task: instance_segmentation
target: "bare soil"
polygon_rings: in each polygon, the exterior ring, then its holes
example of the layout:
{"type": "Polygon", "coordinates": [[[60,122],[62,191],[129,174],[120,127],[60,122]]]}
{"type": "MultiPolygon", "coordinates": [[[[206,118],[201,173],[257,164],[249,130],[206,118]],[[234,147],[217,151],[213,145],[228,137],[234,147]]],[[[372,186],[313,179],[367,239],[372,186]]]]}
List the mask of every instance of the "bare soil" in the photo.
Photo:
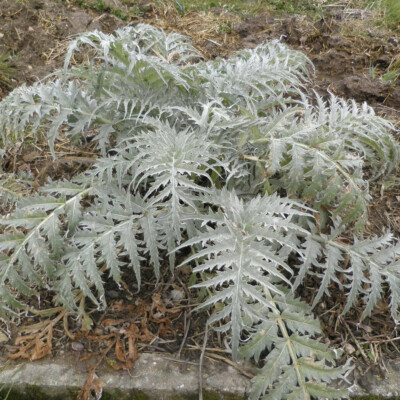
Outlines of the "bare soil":
{"type": "MultiPolygon", "coordinates": [[[[373,68],[377,77],[388,68],[400,51],[400,37],[390,32],[385,32],[374,27],[364,28],[371,23],[364,20],[362,12],[347,16],[344,11],[316,20],[306,16],[274,15],[261,15],[240,21],[238,17],[219,8],[213,9],[214,21],[209,15],[201,14],[197,15],[191,14],[182,18],[171,17],[167,12],[163,15],[155,15],[152,8],[147,7],[148,13],[131,22],[135,23],[143,19],[165,28],[176,29],[192,35],[195,43],[209,58],[224,55],[243,47],[253,47],[267,40],[279,39],[293,47],[306,53],[316,66],[315,81],[321,92],[328,91],[361,102],[366,101],[380,109],[393,108],[400,113],[400,87],[392,82],[386,82],[372,77],[370,72],[373,68]],[[212,26],[212,22],[221,24],[217,27],[212,26]]],[[[17,2],[13,0],[2,0],[0,6],[0,55],[12,54],[16,69],[13,74],[14,84],[30,83],[45,76],[61,66],[68,39],[79,33],[97,29],[109,33],[127,23],[111,14],[82,9],[69,2],[57,2],[53,0],[32,0],[28,2],[17,2]]],[[[4,96],[9,90],[0,84],[0,96],[4,96]]]]}
{"type": "MultiPolygon", "coordinates": [[[[25,83],[31,83],[49,74],[61,66],[68,40],[72,36],[82,32],[98,29],[110,33],[125,23],[111,14],[95,15],[65,2],[57,2],[50,0],[34,0],[27,2],[19,2],[12,0],[1,0],[0,5],[0,55],[13,54],[13,63],[15,70],[12,75],[13,82],[15,86],[25,83]]],[[[0,84],[0,97],[5,96],[9,88],[0,84]]]]}
{"type": "Polygon", "coordinates": [[[399,38],[388,32],[384,33],[372,27],[361,35],[354,32],[354,25],[362,26],[366,24],[356,16],[349,20],[343,21],[339,15],[331,16],[315,21],[305,16],[288,16],[278,17],[271,15],[263,15],[243,21],[235,25],[235,30],[241,37],[243,46],[252,47],[264,41],[279,38],[293,47],[306,53],[315,65],[315,82],[319,91],[323,93],[328,91],[346,98],[352,98],[359,102],[365,101],[381,110],[393,108],[392,112],[400,112],[400,87],[390,82],[386,82],[372,77],[370,73],[371,69],[375,68],[374,74],[378,75],[387,69],[400,50],[399,38]]]}

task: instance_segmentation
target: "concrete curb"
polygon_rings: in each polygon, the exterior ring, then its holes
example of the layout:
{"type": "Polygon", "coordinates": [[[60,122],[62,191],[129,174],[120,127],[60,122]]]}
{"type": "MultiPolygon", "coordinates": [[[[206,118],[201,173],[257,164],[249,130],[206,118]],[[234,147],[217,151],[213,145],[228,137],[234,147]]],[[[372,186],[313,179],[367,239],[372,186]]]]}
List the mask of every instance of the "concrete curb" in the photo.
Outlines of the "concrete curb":
{"type": "MultiPolygon", "coordinates": [[[[195,362],[188,362],[181,360],[173,360],[174,356],[142,353],[131,371],[121,371],[117,372],[106,366],[99,369],[98,375],[105,385],[101,400],[197,400],[199,387],[198,368],[195,362]]],[[[12,391],[7,400],[75,400],[79,389],[83,386],[88,374],[79,361],[79,353],[76,358],[72,356],[56,359],[47,359],[36,362],[20,362],[6,363],[6,359],[0,359],[0,400],[7,392],[8,388],[12,387],[12,391]]],[[[208,361],[203,366],[203,400],[233,400],[246,399],[251,387],[250,380],[233,367],[224,363],[208,361]]],[[[350,389],[350,398],[370,398],[374,396],[381,399],[400,398],[400,359],[385,362],[385,370],[372,368],[365,373],[360,368],[355,368],[349,381],[354,382],[350,389]]]]}
{"type": "MultiPolygon", "coordinates": [[[[98,375],[105,384],[102,400],[150,400],[154,399],[161,400],[197,399],[199,386],[198,373],[198,367],[193,363],[182,362],[158,355],[142,353],[130,373],[123,371],[117,372],[107,367],[99,370],[98,375]]],[[[12,394],[9,400],[76,400],[76,394],[83,385],[87,376],[87,372],[80,371],[74,359],[68,359],[45,360],[36,362],[25,362],[6,364],[0,361],[0,387],[8,388],[12,385],[12,394]]],[[[250,388],[250,380],[242,375],[234,368],[225,364],[207,362],[203,369],[204,400],[220,399],[227,400],[237,400],[245,398],[250,388]]]]}

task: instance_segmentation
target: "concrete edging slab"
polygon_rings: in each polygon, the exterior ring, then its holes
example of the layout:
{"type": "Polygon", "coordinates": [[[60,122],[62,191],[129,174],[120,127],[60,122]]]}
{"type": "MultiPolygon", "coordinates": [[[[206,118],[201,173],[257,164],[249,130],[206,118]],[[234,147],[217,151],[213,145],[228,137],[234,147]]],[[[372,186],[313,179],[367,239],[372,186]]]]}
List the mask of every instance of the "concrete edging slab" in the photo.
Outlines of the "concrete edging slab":
{"type": "MultiPolygon", "coordinates": [[[[103,367],[99,369],[98,375],[105,385],[102,400],[197,400],[199,387],[198,370],[196,363],[173,359],[173,356],[147,353],[142,353],[131,371],[115,371],[108,367],[103,367]]],[[[88,374],[87,370],[82,370],[82,363],[78,362],[79,357],[71,357],[53,359],[46,359],[35,362],[26,361],[7,363],[5,359],[0,359],[0,388],[3,388],[3,396],[11,386],[12,392],[8,400],[76,400],[77,393],[84,384],[88,374]]],[[[235,400],[246,399],[251,387],[250,380],[233,367],[224,363],[208,361],[204,364],[202,376],[203,392],[203,400],[235,400]]],[[[385,362],[385,372],[376,368],[363,373],[362,369],[355,368],[350,379],[354,383],[350,390],[350,397],[357,398],[372,396],[383,399],[400,398],[400,359],[385,362]]]]}
{"type": "MultiPolygon", "coordinates": [[[[198,373],[198,367],[192,363],[181,362],[155,354],[142,353],[136,362],[132,370],[116,372],[110,368],[100,368],[98,375],[105,384],[104,393],[102,400],[112,399],[129,400],[155,399],[160,400],[197,399],[199,386],[198,373]]],[[[37,362],[24,362],[8,364],[0,361],[0,387],[8,388],[12,386],[13,390],[11,400],[59,400],[76,400],[76,395],[78,391],[84,384],[87,375],[87,371],[80,371],[73,359],[63,359],[45,360],[37,362]]],[[[205,394],[204,400],[210,399],[238,400],[245,398],[250,388],[250,380],[242,375],[234,367],[224,364],[207,362],[203,369],[203,386],[205,394]]]]}

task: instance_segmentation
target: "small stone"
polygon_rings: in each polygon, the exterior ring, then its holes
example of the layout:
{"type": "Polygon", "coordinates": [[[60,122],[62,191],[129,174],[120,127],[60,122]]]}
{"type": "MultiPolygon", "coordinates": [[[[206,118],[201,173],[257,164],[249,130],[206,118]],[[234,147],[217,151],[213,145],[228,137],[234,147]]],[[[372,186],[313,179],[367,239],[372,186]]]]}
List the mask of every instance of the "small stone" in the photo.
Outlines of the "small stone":
{"type": "Polygon", "coordinates": [[[344,349],[347,354],[350,355],[354,353],[355,353],[356,349],[349,343],[347,343],[344,345],[344,349]]]}
{"type": "Polygon", "coordinates": [[[358,322],[357,327],[364,330],[365,332],[370,333],[372,332],[372,328],[368,325],[362,324],[363,323],[359,323],[358,322]]]}
{"type": "Polygon", "coordinates": [[[184,298],[184,294],[183,290],[181,290],[173,289],[171,292],[171,297],[173,301],[178,301],[184,298]]]}
{"type": "Polygon", "coordinates": [[[114,299],[118,298],[119,296],[119,295],[118,291],[114,290],[110,290],[106,292],[109,298],[114,299]]]}
{"type": "Polygon", "coordinates": [[[79,352],[84,350],[84,345],[82,343],[78,342],[72,342],[71,345],[72,350],[77,351],[79,352]]]}
{"type": "Polygon", "coordinates": [[[28,28],[28,32],[33,33],[35,31],[33,27],[29,26],[28,28]]]}
{"type": "Polygon", "coordinates": [[[0,38],[1,40],[4,36],[4,34],[2,33],[0,33],[0,38]]]}

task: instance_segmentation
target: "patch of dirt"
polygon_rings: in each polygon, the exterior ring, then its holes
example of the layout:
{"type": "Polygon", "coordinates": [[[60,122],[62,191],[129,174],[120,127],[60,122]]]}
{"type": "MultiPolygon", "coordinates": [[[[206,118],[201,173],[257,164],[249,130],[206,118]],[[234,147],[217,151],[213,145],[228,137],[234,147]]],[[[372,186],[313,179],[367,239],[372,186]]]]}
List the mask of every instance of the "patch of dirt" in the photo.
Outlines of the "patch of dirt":
{"type": "MultiPolygon", "coordinates": [[[[278,39],[306,53],[315,65],[315,82],[317,90],[322,94],[332,93],[361,102],[366,101],[395,119],[400,119],[400,86],[371,76],[372,72],[378,77],[387,69],[392,61],[400,53],[400,38],[392,33],[384,33],[372,27],[362,35],[355,33],[357,25],[365,24],[362,13],[353,13],[350,18],[337,11],[332,16],[315,21],[307,16],[273,15],[265,14],[241,21],[236,15],[216,7],[212,13],[188,13],[180,17],[171,8],[156,9],[146,5],[147,13],[131,22],[135,23],[144,18],[148,22],[165,29],[177,30],[192,37],[195,45],[200,48],[207,58],[226,56],[243,47],[253,47],[267,40],[278,39]]],[[[56,2],[52,0],[32,0],[26,3],[12,0],[2,0],[0,7],[0,55],[11,54],[16,69],[13,75],[15,87],[25,82],[29,84],[45,76],[61,66],[68,41],[73,36],[79,33],[96,29],[109,33],[127,23],[108,13],[101,14],[92,10],[84,10],[68,2],[56,2]]],[[[9,90],[0,82],[0,98],[5,96],[9,90]]]]}
{"type": "Polygon", "coordinates": [[[350,19],[343,21],[340,14],[315,21],[305,16],[285,16],[262,15],[239,22],[235,25],[234,30],[241,38],[243,47],[253,47],[267,40],[280,39],[292,47],[306,53],[315,66],[315,82],[317,90],[324,96],[329,92],[347,98],[353,98],[359,102],[367,102],[396,120],[400,120],[400,86],[377,78],[386,71],[395,57],[400,53],[400,38],[391,32],[385,33],[373,28],[365,30],[367,22],[360,20],[362,14],[356,14],[350,19]],[[357,26],[363,27],[363,35],[356,34],[357,26]],[[372,74],[376,75],[375,79],[372,74]]]}
{"type": "MultiPolygon", "coordinates": [[[[234,51],[244,47],[253,47],[267,40],[280,39],[293,48],[305,52],[314,63],[316,69],[315,80],[317,91],[326,97],[329,92],[361,102],[367,101],[382,115],[400,122],[400,85],[379,79],[400,51],[400,38],[389,33],[383,33],[371,27],[363,36],[355,33],[357,24],[365,24],[362,13],[352,14],[350,19],[337,11],[329,17],[316,21],[304,16],[274,15],[262,15],[241,21],[237,16],[217,7],[209,14],[190,13],[180,16],[171,8],[157,9],[147,6],[145,15],[135,18],[132,22],[143,20],[165,29],[175,30],[191,36],[196,46],[210,59],[219,56],[228,56],[234,51]],[[373,79],[372,71],[377,75],[373,79]]],[[[13,0],[0,0],[0,56],[11,53],[16,68],[13,77],[13,85],[29,84],[49,74],[61,66],[69,38],[79,33],[96,29],[109,33],[127,23],[108,13],[101,14],[91,10],[84,10],[67,1],[39,0],[20,2],[13,0]]],[[[188,275],[179,280],[179,284],[172,282],[160,282],[158,292],[166,305],[166,311],[155,309],[154,300],[149,297],[154,285],[148,289],[146,308],[141,319],[152,319],[153,334],[158,337],[156,341],[140,345],[149,351],[181,351],[180,345],[188,336],[189,350],[198,350],[203,339],[204,316],[191,317],[188,311],[193,300],[182,282],[187,282],[188,275]],[[168,297],[173,288],[186,294],[183,298],[173,303],[168,297]],[[161,323],[165,325],[160,335],[161,323]]],[[[53,178],[73,176],[77,169],[85,169],[95,155],[90,146],[77,148],[67,143],[59,143],[56,148],[58,161],[54,162],[47,150],[27,148],[14,150],[9,164],[3,165],[10,173],[27,169],[33,173],[40,184],[49,176],[53,178]]],[[[390,227],[395,235],[400,235],[400,187],[388,184],[386,189],[376,183],[373,189],[373,202],[371,206],[371,230],[377,233],[384,227],[390,227]]],[[[91,316],[99,337],[110,335],[117,329],[122,332],[125,328],[123,317],[132,324],[137,322],[127,305],[136,299],[132,296],[126,299],[119,287],[107,287],[107,296],[110,304],[114,302],[119,305],[121,314],[96,315],[93,308],[91,316]],[[106,326],[101,322],[106,318],[116,320],[106,326]]],[[[52,349],[60,353],[75,351],[83,346],[93,352],[104,350],[99,339],[79,338],[80,346],[67,341],[66,334],[54,332],[58,344],[52,349]]],[[[322,309],[317,310],[327,327],[340,325],[338,307],[346,301],[337,294],[321,304],[322,309]]],[[[375,331],[385,337],[391,337],[393,327],[386,317],[387,309],[382,311],[383,320],[369,320],[375,331]]],[[[347,341],[347,330],[342,337],[334,328],[330,340],[335,344],[347,341]]],[[[370,338],[369,331],[356,330],[355,335],[367,343],[370,338]]],[[[81,327],[81,321],[71,322],[70,333],[75,334],[81,327]]],[[[3,85],[0,78],[0,99],[10,91],[9,85],[3,85]]],[[[120,362],[125,359],[115,345],[115,359],[120,362]]],[[[349,315],[346,321],[357,320],[360,315],[349,315]]],[[[50,307],[52,298],[42,300],[50,307]]],[[[124,336],[127,346],[130,337],[124,336]]],[[[117,343],[119,336],[111,337],[117,343]]],[[[222,347],[222,343],[218,342],[215,347],[222,347]]],[[[43,344],[40,350],[47,349],[43,344]]],[[[382,316],[374,315],[375,319],[382,316]]]]}
{"type": "MultiPolygon", "coordinates": [[[[62,65],[63,59],[68,42],[68,38],[79,33],[97,29],[109,33],[113,32],[117,28],[126,24],[113,15],[106,14],[98,15],[71,5],[67,2],[57,2],[50,0],[32,0],[26,3],[9,0],[1,0],[0,9],[0,55],[10,54],[14,56],[13,61],[15,68],[13,75],[13,83],[17,86],[23,83],[31,83],[49,74],[62,65]]],[[[0,81],[0,98],[7,94],[7,88],[2,87],[0,81]]]]}

